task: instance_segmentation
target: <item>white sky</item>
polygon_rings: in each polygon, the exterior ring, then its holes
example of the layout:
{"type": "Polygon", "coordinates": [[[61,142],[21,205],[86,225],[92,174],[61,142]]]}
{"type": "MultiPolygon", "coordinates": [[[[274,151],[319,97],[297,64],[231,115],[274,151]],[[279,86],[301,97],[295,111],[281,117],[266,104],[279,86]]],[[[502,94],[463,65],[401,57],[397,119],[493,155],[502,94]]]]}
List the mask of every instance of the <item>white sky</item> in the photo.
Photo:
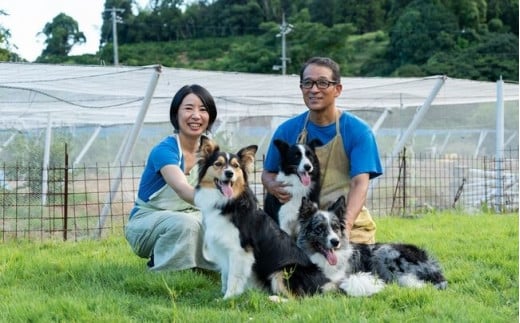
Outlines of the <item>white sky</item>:
{"type": "MultiPolygon", "coordinates": [[[[33,62],[41,53],[45,46],[44,42],[46,38],[45,35],[36,36],[42,31],[46,23],[50,22],[60,13],[64,13],[78,22],[79,30],[83,32],[87,40],[84,44],[74,46],[69,54],[74,55],[78,55],[86,53],[94,54],[98,51],[100,34],[102,23],[101,15],[104,8],[105,0],[0,0],[0,9],[7,13],[7,16],[0,15],[0,25],[9,30],[11,34],[10,42],[12,51],[28,61],[33,62]]],[[[140,7],[144,7],[148,2],[148,0],[139,0],[140,7]]]]}

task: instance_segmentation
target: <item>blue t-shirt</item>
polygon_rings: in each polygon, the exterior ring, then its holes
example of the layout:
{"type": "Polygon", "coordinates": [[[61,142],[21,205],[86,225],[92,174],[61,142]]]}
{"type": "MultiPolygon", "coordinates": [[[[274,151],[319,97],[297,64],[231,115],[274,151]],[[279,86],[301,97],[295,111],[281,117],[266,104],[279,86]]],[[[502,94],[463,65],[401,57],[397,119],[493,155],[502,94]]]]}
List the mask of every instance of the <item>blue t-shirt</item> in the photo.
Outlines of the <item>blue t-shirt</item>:
{"type": "Polygon", "coordinates": [[[184,170],[184,163],[179,152],[179,149],[176,138],[172,136],[168,136],[155,146],[152,149],[148,157],[148,159],[142,174],[137,195],[142,201],[147,202],[152,194],[164,186],[166,183],[160,172],[161,168],[167,165],[176,165],[180,166],[181,170],[184,170]]]}
{"type": "MultiPolygon", "coordinates": [[[[376,140],[374,135],[370,127],[365,121],[354,115],[348,112],[344,111],[341,115],[339,120],[340,124],[340,130],[346,155],[350,162],[350,171],[349,175],[351,178],[362,173],[368,173],[371,179],[381,175],[383,171],[376,140]]],[[[299,135],[302,132],[308,112],[308,111],[289,119],[284,122],[275,130],[268,149],[264,163],[264,170],[271,172],[279,172],[280,158],[279,151],[273,143],[274,139],[281,139],[291,144],[296,143],[299,135]]],[[[307,123],[307,140],[319,139],[324,145],[331,141],[336,135],[336,123],[325,126],[320,126],[313,123],[309,120],[307,123]]]]}

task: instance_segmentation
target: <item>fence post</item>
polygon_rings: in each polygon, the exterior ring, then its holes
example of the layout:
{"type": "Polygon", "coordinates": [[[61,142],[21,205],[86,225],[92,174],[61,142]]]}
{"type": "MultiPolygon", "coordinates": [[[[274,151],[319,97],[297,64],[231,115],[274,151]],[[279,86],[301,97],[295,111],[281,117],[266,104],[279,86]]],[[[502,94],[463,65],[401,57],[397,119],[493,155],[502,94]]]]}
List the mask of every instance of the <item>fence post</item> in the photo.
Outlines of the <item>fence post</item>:
{"type": "Polygon", "coordinates": [[[68,148],[67,143],[65,143],[65,157],[64,178],[64,199],[63,208],[64,206],[63,214],[64,218],[63,219],[63,240],[67,242],[68,226],[68,167],[69,163],[68,148]]]}

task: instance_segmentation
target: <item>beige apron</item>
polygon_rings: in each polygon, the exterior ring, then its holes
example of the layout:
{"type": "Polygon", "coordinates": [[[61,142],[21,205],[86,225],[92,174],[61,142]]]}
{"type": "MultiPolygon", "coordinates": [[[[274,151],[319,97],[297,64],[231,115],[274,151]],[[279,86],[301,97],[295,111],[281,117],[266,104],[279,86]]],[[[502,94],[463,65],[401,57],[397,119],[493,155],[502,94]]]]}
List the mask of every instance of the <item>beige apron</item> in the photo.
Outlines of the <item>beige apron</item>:
{"type": "MultiPolygon", "coordinates": [[[[125,229],[125,236],[135,253],[141,257],[146,258],[154,256],[154,266],[149,269],[155,271],[166,270],[181,270],[195,267],[213,270],[217,269],[216,265],[208,260],[206,248],[203,241],[203,226],[201,212],[193,206],[181,199],[169,185],[165,184],[162,188],[153,194],[147,202],[137,199],[136,204],[139,208],[130,219],[125,229]]],[[[187,176],[188,181],[192,186],[196,185],[198,173],[196,163],[187,176]]]]}
{"type": "MultiPolygon", "coordinates": [[[[348,196],[350,184],[349,169],[350,171],[350,163],[345,151],[342,138],[340,131],[339,121],[340,113],[338,113],[336,123],[336,136],[327,144],[315,149],[318,158],[320,162],[321,176],[321,183],[320,206],[326,208],[334,202],[341,195],[348,196]]],[[[349,237],[350,241],[357,243],[371,244],[375,243],[375,238],[376,226],[367,208],[364,205],[361,211],[354,223],[349,237]]],[[[305,122],[304,127],[298,138],[298,143],[307,143],[307,126],[309,115],[308,113],[305,122]]]]}

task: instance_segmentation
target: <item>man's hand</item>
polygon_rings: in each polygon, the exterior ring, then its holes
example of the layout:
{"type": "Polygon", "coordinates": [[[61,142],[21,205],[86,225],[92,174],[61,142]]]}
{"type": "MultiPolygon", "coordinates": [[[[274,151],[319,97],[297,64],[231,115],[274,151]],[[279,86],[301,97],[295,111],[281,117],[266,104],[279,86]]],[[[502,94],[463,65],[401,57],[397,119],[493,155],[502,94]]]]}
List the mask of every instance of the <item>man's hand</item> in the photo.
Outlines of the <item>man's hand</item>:
{"type": "Polygon", "coordinates": [[[285,188],[290,185],[276,180],[277,173],[269,172],[264,170],[261,176],[262,183],[267,191],[278,199],[282,204],[288,202],[292,197],[290,193],[285,188]]]}
{"type": "Polygon", "coordinates": [[[287,202],[291,199],[292,195],[284,188],[291,185],[285,183],[274,180],[269,182],[267,187],[266,188],[269,193],[273,195],[283,204],[287,202]]]}

